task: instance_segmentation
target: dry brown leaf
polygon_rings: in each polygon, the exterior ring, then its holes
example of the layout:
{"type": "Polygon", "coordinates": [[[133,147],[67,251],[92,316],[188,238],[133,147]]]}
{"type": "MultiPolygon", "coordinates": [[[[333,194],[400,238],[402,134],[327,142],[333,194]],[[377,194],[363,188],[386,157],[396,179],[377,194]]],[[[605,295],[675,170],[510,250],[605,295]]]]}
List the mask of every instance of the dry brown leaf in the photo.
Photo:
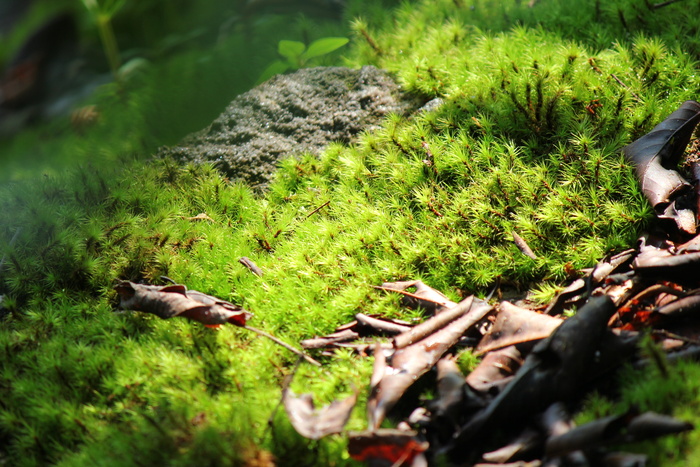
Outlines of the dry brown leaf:
{"type": "Polygon", "coordinates": [[[499,304],[493,325],[477,346],[475,354],[480,355],[498,349],[521,343],[544,339],[551,334],[553,330],[561,324],[561,319],[516,306],[505,300],[499,304]]]}
{"type": "Polygon", "coordinates": [[[123,281],[114,287],[119,295],[121,308],[150,313],[164,319],[180,316],[197,321],[209,327],[216,327],[227,323],[243,327],[252,314],[238,306],[231,303],[194,290],[189,290],[183,285],[158,286],[138,284],[128,281],[123,281]]]}
{"type": "Polygon", "coordinates": [[[341,401],[334,401],[329,405],[316,409],[311,394],[303,394],[297,397],[289,389],[283,396],[284,407],[291,423],[299,434],[307,438],[316,440],[328,435],[341,432],[349,418],[357,399],[357,393],[341,401]]]}
{"type": "Polygon", "coordinates": [[[445,327],[410,346],[397,350],[391,358],[390,366],[386,365],[380,352],[375,353],[375,370],[372,377],[372,390],[367,405],[371,428],[378,428],[387,413],[398,401],[404,393],[419,377],[432,368],[444,354],[448,350],[458,341],[465,331],[483,319],[485,315],[491,311],[492,307],[485,301],[475,302],[468,313],[453,321],[445,327]]]}

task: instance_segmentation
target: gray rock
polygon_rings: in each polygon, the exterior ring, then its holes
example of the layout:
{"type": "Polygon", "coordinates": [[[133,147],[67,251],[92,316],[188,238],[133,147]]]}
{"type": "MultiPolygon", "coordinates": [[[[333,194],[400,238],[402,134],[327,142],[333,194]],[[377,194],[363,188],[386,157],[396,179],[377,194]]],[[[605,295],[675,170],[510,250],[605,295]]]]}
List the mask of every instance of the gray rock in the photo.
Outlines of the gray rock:
{"type": "Polygon", "coordinates": [[[408,114],[416,110],[423,102],[418,98],[404,93],[386,72],[368,65],[358,70],[339,67],[323,67],[302,69],[290,74],[277,76],[234,99],[224,112],[208,127],[187,137],[178,146],[160,149],[158,155],[198,163],[213,163],[229,177],[243,180],[253,186],[264,188],[282,157],[309,152],[318,155],[329,142],[351,143],[361,131],[376,128],[389,113],[408,114]]]}

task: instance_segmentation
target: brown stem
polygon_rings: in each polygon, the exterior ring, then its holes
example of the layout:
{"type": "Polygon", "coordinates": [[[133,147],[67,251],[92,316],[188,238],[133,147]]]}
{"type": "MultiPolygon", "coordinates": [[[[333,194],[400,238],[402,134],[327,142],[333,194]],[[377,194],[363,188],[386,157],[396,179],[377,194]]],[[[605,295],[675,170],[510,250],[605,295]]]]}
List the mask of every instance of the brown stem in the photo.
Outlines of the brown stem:
{"type": "Polygon", "coordinates": [[[316,208],[305,217],[305,221],[306,220],[319,211],[323,208],[329,205],[331,201],[329,200],[327,201],[318,207],[316,208]]]}
{"type": "Polygon", "coordinates": [[[321,367],[322,365],[318,362],[306,354],[266,332],[256,328],[250,326],[246,325],[241,327],[254,332],[262,336],[267,338],[291,351],[295,354],[303,358],[308,362],[316,366],[321,367]]]}
{"type": "Polygon", "coordinates": [[[639,96],[635,93],[623,82],[614,74],[609,75],[631,94],[637,101],[641,100],[639,96]]]}

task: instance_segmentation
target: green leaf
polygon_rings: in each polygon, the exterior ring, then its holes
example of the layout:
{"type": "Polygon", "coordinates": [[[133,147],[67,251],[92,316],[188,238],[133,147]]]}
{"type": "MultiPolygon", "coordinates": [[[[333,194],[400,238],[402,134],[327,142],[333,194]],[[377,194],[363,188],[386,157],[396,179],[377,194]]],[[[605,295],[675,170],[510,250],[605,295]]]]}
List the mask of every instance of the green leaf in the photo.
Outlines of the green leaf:
{"type": "Polygon", "coordinates": [[[103,12],[111,18],[123,7],[127,0],[113,0],[104,3],[102,7],[103,12]]]}
{"type": "Polygon", "coordinates": [[[262,73],[258,79],[255,84],[256,86],[266,81],[275,75],[283,73],[288,70],[291,66],[289,63],[278,60],[269,65],[262,73]]]}
{"type": "Polygon", "coordinates": [[[306,48],[304,43],[297,41],[281,40],[278,45],[278,53],[288,59],[291,63],[296,63],[306,48]]]}
{"type": "Polygon", "coordinates": [[[311,43],[308,48],[301,56],[302,60],[306,60],[327,54],[343,46],[349,42],[349,38],[339,37],[330,37],[319,39],[311,43]]]}

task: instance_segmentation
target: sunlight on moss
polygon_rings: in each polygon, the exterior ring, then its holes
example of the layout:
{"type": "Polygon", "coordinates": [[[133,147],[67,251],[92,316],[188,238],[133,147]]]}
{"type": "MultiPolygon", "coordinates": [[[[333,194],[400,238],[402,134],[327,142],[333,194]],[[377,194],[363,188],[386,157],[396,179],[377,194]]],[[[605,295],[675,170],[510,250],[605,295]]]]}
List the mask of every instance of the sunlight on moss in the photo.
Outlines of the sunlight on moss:
{"type": "MultiPolygon", "coordinates": [[[[393,71],[407,91],[444,101],[437,109],[405,117],[389,115],[380,130],[364,133],[354,145],[332,144],[319,159],[308,154],[283,160],[268,193],[261,197],[239,182],[228,180],[210,166],[181,165],[171,160],[146,160],[150,142],[124,137],[133,125],[150,129],[127,108],[112,128],[102,128],[84,142],[67,135],[65,143],[81,157],[95,157],[92,164],[0,186],[0,292],[6,295],[0,337],[0,463],[87,465],[242,463],[265,456],[299,460],[300,465],[350,465],[342,436],[311,443],[295,433],[281,410],[267,426],[284,381],[294,368],[295,356],[243,329],[211,330],[183,320],[162,321],[152,315],[115,311],[117,280],[163,283],[165,275],[192,288],[237,303],[254,313],[251,324],[296,345],[300,340],[329,333],[359,312],[411,320],[422,316],[422,311],[405,311],[396,296],[371,288],[385,281],[420,279],[456,300],[473,293],[483,297],[496,286],[513,289],[539,302],[548,302],[574,273],[632,244],[653,215],[618,149],[649,130],[682,101],[694,97],[700,84],[694,58],[700,57],[697,39],[686,35],[700,17],[673,6],[638,20],[639,4],[620,0],[596,7],[588,2],[537,2],[533,8],[514,2],[425,1],[402,3],[394,9],[350,1],[355,36],[345,60],[352,65],[374,64],[393,71]],[[513,231],[524,238],[538,259],[527,258],[513,242],[513,231]],[[255,277],[237,260],[246,255],[265,272],[255,277]]],[[[681,363],[666,380],[651,370],[624,372],[622,400],[591,395],[579,422],[616,412],[633,404],[693,421],[697,407],[697,364],[681,363]]],[[[324,368],[300,367],[291,386],[296,393],[311,392],[323,404],[359,390],[360,399],[347,428],[366,428],[364,412],[372,360],[344,350],[322,359],[324,368]]],[[[660,465],[682,465],[700,456],[695,432],[632,450],[647,450],[660,465]]],[[[459,366],[467,372],[477,361],[469,351],[459,356],[459,366]]],[[[153,102],[146,91],[124,106],[153,102]]],[[[20,148],[36,135],[32,131],[14,143],[20,148]]],[[[175,69],[190,63],[184,55],[170,64],[175,69]]],[[[163,99],[177,87],[169,85],[155,95],[163,99]]],[[[181,131],[152,136],[159,141],[181,131]]]]}

